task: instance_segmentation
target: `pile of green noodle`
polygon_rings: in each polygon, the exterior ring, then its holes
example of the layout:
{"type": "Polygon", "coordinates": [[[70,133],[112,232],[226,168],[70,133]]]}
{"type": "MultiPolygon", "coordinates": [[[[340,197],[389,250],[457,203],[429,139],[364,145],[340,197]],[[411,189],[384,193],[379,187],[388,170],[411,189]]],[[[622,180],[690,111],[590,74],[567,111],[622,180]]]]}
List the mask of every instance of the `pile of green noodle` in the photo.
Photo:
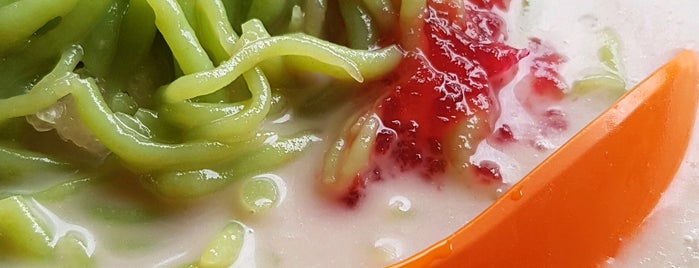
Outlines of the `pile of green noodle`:
{"type": "MultiPolygon", "coordinates": [[[[286,110],[309,106],[307,100],[329,98],[342,99],[341,91],[330,86],[304,92],[319,74],[361,91],[361,82],[380,77],[394,68],[403,56],[395,46],[378,48],[379,36],[391,31],[397,22],[396,7],[387,0],[130,0],[0,0],[0,258],[55,259],[67,267],[94,265],[92,250],[81,236],[69,233],[62,236],[52,234],[46,219],[38,211],[39,203],[58,202],[83,185],[98,180],[133,180],[156,196],[171,198],[196,197],[220,190],[235,180],[276,167],[302,152],[319,138],[307,130],[288,137],[263,128],[264,121],[286,110]]],[[[239,246],[245,227],[234,220],[211,245],[197,265],[204,267],[228,266],[236,259],[239,246]]],[[[252,185],[249,195],[267,191],[264,186],[252,185]]]]}

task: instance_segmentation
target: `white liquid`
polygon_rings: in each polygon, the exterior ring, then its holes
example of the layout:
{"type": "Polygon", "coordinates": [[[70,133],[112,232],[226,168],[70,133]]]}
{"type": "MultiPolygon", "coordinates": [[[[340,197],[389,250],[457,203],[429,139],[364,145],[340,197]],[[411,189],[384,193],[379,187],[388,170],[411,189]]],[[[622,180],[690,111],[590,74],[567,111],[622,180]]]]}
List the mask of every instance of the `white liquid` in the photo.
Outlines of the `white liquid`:
{"type": "MultiPolygon", "coordinates": [[[[294,267],[356,267],[379,266],[405,258],[456,230],[490,204],[499,193],[490,189],[470,188],[456,179],[447,179],[441,187],[427,184],[418,178],[406,176],[370,185],[367,197],[356,211],[338,210],[326,204],[319,204],[312,180],[313,174],[299,174],[298,170],[312,170],[321,152],[285,169],[293,171],[282,175],[289,180],[290,194],[287,203],[271,214],[271,218],[250,223],[258,232],[261,248],[266,248],[272,257],[271,266],[294,267]],[[409,211],[396,213],[396,207],[389,204],[394,200],[409,200],[409,211]]],[[[533,1],[528,16],[522,16],[522,4],[513,1],[510,12],[506,14],[510,35],[510,43],[517,47],[525,47],[529,37],[537,37],[550,44],[568,59],[560,71],[569,84],[585,75],[588,68],[599,65],[596,53],[602,42],[598,33],[605,28],[611,28],[620,35],[624,69],[622,73],[629,87],[635,85],[682,49],[696,49],[699,42],[699,22],[693,13],[699,12],[699,2],[690,0],[653,2],[649,1],[533,1]]],[[[639,234],[625,245],[620,255],[609,261],[613,266],[626,267],[666,267],[670,266],[693,267],[699,265],[699,152],[696,133],[687,156],[674,182],[639,234]]],[[[541,151],[522,145],[508,147],[500,151],[480,148],[474,159],[493,159],[506,164],[501,167],[505,182],[514,183],[557,147],[606,107],[594,99],[582,99],[563,107],[572,122],[569,130],[556,137],[542,138],[541,143],[553,146],[551,150],[541,151]]],[[[526,127],[527,118],[521,118],[521,109],[513,100],[511,88],[502,91],[503,116],[498,123],[519,124],[526,127]]]]}
{"type": "MultiPolygon", "coordinates": [[[[699,9],[699,1],[686,0],[649,1],[594,0],[592,1],[531,1],[537,16],[528,20],[522,24],[523,20],[514,15],[520,7],[513,0],[513,7],[508,17],[512,40],[517,40],[522,32],[529,31],[529,36],[535,36],[554,44],[561,53],[570,58],[563,76],[574,77],[580,70],[575,66],[589,66],[589,62],[595,58],[594,41],[594,31],[607,27],[614,28],[621,38],[626,80],[628,85],[635,85],[682,49],[699,50],[699,21],[695,18],[699,9]],[[528,30],[514,25],[528,25],[528,30]]],[[[626,242],[619,255],[609,261],[611,267],[699,267],[699,166],[699,126],[695,126],[693,136],[681,167],[674,180],[654,211],[647,219],[638,235],[626,242]]]]}
{"type": "MultiPolygon", "coordinates": [[[[357,209],[349,210],[327,201],[317,189],[317,172],[325,149],[337,133],[330,129],[319,135],[327,142],[315,146],[300,159],[276,172],[286,181],[287,192],[283,202],[264,215],[249,215],[235,207],[234,188],[197,202],[159,223],[126,230],[121,226],[101,225],[80,215],[72,215],[58,205],[49,208],[67,213],[58,215],[71,219],[71,223],[89,227],[98,243],[95,253],[102,267],[171,267],[195,261],[209,242],[228,220],[237,219],[253,229],[256,248],[252,262],[261,267],[379,267],[404,259],[455,231],[492,203],[502,191],[494,188],[476,187],[456,178],[447,178],[440,184],[431,184],[410,174],[370,184],[366,196],[357,209]],[[147,250],[115,250],[98,246],[116,238],[152,237],[154,245],[147,250]]],[[[572,1],[532,1],[529,15],[523,17],[521,1],[513,1],[510,11],[506,15],[510,32],[510,44],[525,48],[529,37],[537,37],[555,48],[569,59],[560,71],[569,84],[585,75],[585,69],[599,64],[595,54],[601,43],[597,32],[606,27],[614,29],[621,37],[625,80],[628,85],[635,85],[683,48],[698,50],[699,38],[699,0],[638,1],[604,0],[572,1]]],[[[614,267],[699,267],[699,134],[696,130],[687,156],[674,182],[644,226],[640,234],[626,243],[620,254],[609,261],[614,267]]],[[[491,159],[500,163],[504,180],[510,186],[605,108],[599,101],[582,99],[562,107],[572,124],[567,131],[556,137],[541,137],[537,142],[552,148],[543,151],[524,145],[514,145],[498,151],[481,145],[474,159],[491,159]]],[[[521,115],[521,109],[512,99],[512,88],[502,90],[503,116],[497,124],[506,123],[526,127],[529,119],[521,115]]]]}

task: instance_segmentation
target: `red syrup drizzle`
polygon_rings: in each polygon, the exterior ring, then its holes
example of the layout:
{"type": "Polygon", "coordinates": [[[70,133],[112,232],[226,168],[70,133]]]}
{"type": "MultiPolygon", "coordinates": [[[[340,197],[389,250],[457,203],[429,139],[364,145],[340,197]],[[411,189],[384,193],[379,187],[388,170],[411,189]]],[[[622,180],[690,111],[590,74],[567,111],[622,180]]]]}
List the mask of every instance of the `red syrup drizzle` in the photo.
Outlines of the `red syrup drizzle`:
{"type": "MultiPolygon", "coordinates": [[[[529,73],[516,84],[513,89],[515,97],[529,115],[533,117],[537,124],[538,133],[544,137],[558,134],[568,129],[569,125],[566,115],[558,106],[561,100],[565,98],[565,91],[568,87],[558,71],[561,65],[565,62],[565,58],[562,56],[551,47],[544,44],[538,39],[532,39],[529,46],[530,56],[525,60],[524,64],[529,66],[529,73]]],[[[531,145],[541,150],[546,149],[538,147],[535,140],[529,140],[531,145]]]]}
{"type": "MultiPolygon", "coordinates": [[[[559,73],[560,66],[567,60],[551,47],[544,44],[538,38],[532,38],[528,48],[529,55],[520,62],[520,66],[528,66],[529,72],[513,87],[516,99],[530,116],[535,118],[540,135],[546,136],[564,131],[568,128],[568,122],[565,113],[556,107],[565,97],[564,91],[569,88],[559,73]]],[[[491,144],[500,147],[513,143],[522,141],[508,123],[504,123],[497,128],[487,141],[491,144]]],[[[527,140],[534,147],[535,140],[527,140]]]]}
{"type": "MultiPolygon", "coordinates": [[[[538,40],[533,40],[532,45],[529,49],[516,49],[505,44],[507,38],[503,19],[492,11],[493,6],[506,10],[509,1],[472,0],[463,7],[448,3],[428,2],[422,29],[420,47],[406,51],[404,59],[392,74],[371,86],[385,93],[372,110],[381,118],[383,126],[378,132],[372,157],[373,163],[382,158],[384,163],[392,163],[401,171],[416,171],[427,180],[432,180],[434,176],[446,172],[451,164],[445,153],[445,142],[460,124],[469,124],[471,119],[476,118],[487,123],[469,125],[479,134],[471,143],[476,144],[492,133],[491,124],[499,117],[500,111],[497,95],[500,89],[515,77],[519,61],[530,53],[531,48],[538,53],[532,61],[529,73],[531,86],[538,88],[534,95],[559,100],[563,97],[557,67],[564,60],[556,53],[545,49],[538,40]]],[[[375,163],[375,166],[356,176],[340,200],[349,207],[355,207],[363,196],[368,183],[382,179],[382,170],[389,168],[375,163]]],[[[502,181],[498,164],[489,160],[470,166],[472,173],[480,182],[488,184],[502,181]]],[[[493,133],[503,142],[517,141],[509,126],[501,126],[493,133]]],[[[531,106],[534,112],[536,99],[532,99],[531,106]]],[[[550,118],[557,118],[555,113],[550,118]]]]}
{"type": "Polygon", "coordinates": [[[535,115],[544,115],[549,107],[557,103],[565,97],[564,90],[567,86],[558,72],[560,65],[566,60],[552,48],[542,44],[541,40],[537,39],[532,39],[528,50],[531,51],[529,73],[519,84],[515,89],[515,95],[518,100],[529,113],[535,115]]]}

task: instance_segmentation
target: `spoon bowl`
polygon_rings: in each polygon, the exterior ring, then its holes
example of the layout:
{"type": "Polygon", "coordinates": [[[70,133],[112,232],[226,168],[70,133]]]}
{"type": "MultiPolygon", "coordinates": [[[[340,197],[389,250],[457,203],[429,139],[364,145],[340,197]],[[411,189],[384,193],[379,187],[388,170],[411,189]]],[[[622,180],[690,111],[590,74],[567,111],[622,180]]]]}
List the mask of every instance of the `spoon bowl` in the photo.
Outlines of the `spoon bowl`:
{"type": "Polygon", "coordinates": [[[391,267],[595,267],[616,254],[622,242],[634,235],[673,179],[682,161],[690,139],[697,108],[698,92],[697,55],[689,51],[682,52],[634,88],[562,146],[476,218],[449,237],[391,267]]]}

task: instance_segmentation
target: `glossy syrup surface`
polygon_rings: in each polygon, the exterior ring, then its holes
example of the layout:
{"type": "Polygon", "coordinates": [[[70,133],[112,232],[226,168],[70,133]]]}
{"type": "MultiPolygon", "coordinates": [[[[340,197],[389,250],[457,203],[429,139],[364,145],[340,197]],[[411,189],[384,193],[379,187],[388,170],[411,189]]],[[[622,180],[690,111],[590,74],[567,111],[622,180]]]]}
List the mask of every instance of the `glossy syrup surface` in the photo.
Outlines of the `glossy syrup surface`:
{"type": "MultiPolygon", "coordinates": [[[[377,141],[374,147],[374,158],[388,158],[388,161],[379,161],[397,168],[401,171],[415,171],[430,180],[446,171],[455,162],[448,159],[445,146],[450,146],[448,140],[459,134],[457,128],[460,124],[474,134],[471,143],[478,143],[492,131],[491,124],[499,117],[500,108],[496,93],[516,75],[518,62],[528,54],[528,50],[514,48],[506,44],[506,32],[504,20],[492,10],[493,3],[476,1],[472,4],[456,5],[452,3],[440,3],[430,0],[423,18],[422,32],[418,35],[420,47],[405,49],[406,56],[394,73],[376,86],[384,93],[374,109],[381,120],[383,127],[377,132],[377,141]]],[[[384,167],[378,166],[355,179],[343,200],[351,207],[355,206],[368,182],[381,179],[384,167]]],[[[486,167],[475,165],[475,170],[495,171],[493,164],[486,167]]],[[[491,172],[491,177],[498,178],[496,172],[491,172]]],[[[505,6],[501,1],[496,6],[505,6]]],[[[464,154],[474,153],[465,150],[464,154]]]]}

